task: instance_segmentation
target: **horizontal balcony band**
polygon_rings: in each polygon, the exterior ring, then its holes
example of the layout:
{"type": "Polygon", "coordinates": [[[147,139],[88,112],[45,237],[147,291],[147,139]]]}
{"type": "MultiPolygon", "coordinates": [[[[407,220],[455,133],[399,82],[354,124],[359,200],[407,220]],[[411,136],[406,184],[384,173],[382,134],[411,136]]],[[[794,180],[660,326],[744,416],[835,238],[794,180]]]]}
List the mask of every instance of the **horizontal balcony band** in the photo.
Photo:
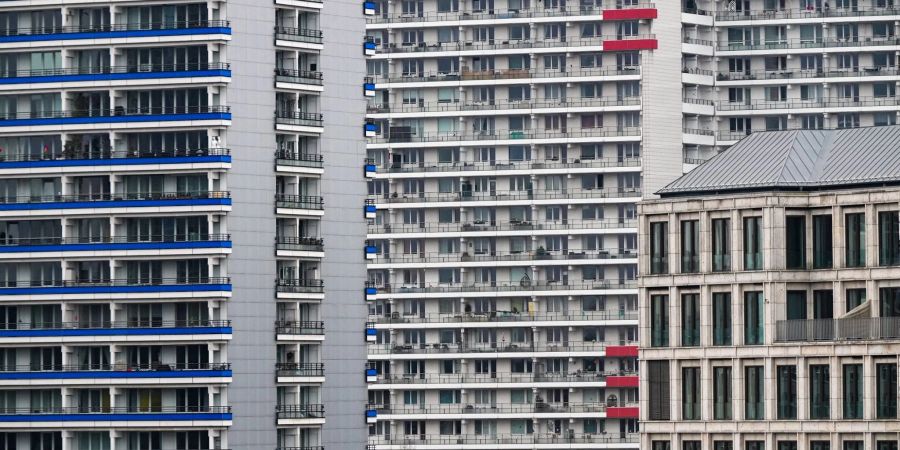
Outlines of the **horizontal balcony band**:
{"type": "Polygon", "coordinates": [[[616,229],[637,228],[636,220],[623,219],[619,220],[577,220],[576,219],[552,222],[546,221],[478,221],[467,223],[444,223],[426,222],[415,224],[391,224],[369,225],[368,234],[417,233],[464,232],[526,231],[545,230],[603,229],[616,229]]]}
{"type": "Polygon", "coordinates": [[[99,109],[79,111],[36,111],[32,112],[0,113],[0,127],[48,125],[58,125],[129,122],[206,120],[230,120],[231,115],[229,106],[208,106],[163,107],[131,108],[118,107],[114,109],[99,109]]]}
{"type": "Polygon", "coordinates": [[[461,161],[441,163],[428,162],[430,163],[393,163],[386,167],[378,166],[377,174],[412,173],[493,171],[532,170],[554,169],[603,168],[640,167],[642,162],[641,158],[599,158],[593,159],[583,158],[569,158],[565,160],[554,159],[536,160],[513,160],[509,161],[469,162],[461,161]]]}
{"type": "Polygon", "coordinates": [[[231,320],[130,320],[126,321],[90,321],[68,322],[34,322],[0,323],[0,337],[12,332],[29,331],[92,330],[107,330],[111,331],[129,329],[147,329],[151,330],[158,329],[183,328],[226,328],[231,326],[231,320]]]}
{"type": "Polygon", "coordinates": [[[231,162],[230,149],[224,148],[208,148],[202,149],[150,150],[131,150],[117,151],[107,150],[73,151],[45,152],[40,154],[0,152],[0,169],[9,168],[75,166],[142,164],[171,164],[205,162],[231,162]]]}
{"type": "MultiPolygon", "coordinates": [[[[135,364],[76,364],[72,365],[52,364],[39,364],[26,365],[0,364],[0,379],[6,378],[9,374],[30,373],[40,373],[44,374],[55,373],[65,374],[70,372],[75,373],[86,373],[90,376],[82,376],[78,378],[99,378],[112,377],[119,378],[124,376],[110,375],[110,372],[118,372],[124,374],[151,374],[148,376],[164,376],[162,375],[152,375],[164,372],[182,372],[187,376],[205,376],[201,374],[191,375],[195,372],[230,372],[231,368],[230,363],[183,363],[179,364],[173,363],[135,364]]],[[[228,374],[219,376],[232,376],[228,374]]]]}
{"type": "Polygon", "coordinates": [[[276,165],[293,166],[317,168],[322,168],[324,165],[324,159],[322,154],[304,153],[284,150],[280,150],[275,153],[276,165]]]}
{"type": "Polygon", "coordinates": [[[891,46],[900,46],[900,38],[891,38],[865,39],[861,40],[853,39],[821,38],[813,40],[796,39],[784,39],[776,41],[747,43],[745,42],[733,43],[725,42],[716,44],[717,51],[734,52],[764,50],[792,50],[826,48],[880,47],[891,46]]]}
{"type": "Polygon", "coordinates": [[[509,311],[499,311],[440,314],[429,314],[424,317],[413,315],[407,315],[395,312],[389,316],[369,316],[368,321],[378,324],[423,324],[427,323],[444,324],[489,323],[512,322],[561,322],[584,321],[623,320],[638,320],[638,315],[636,311],[616,310],[618,311],[581,311],[565,313],[537,313],[509,311]]]}
{"type": "Polygon", "coordinates": [[[230,34],[230,23],[226,20],[191,20],[189,21],[145,22],[84,26],[60,26],[22,27],[7,27],[0,29],[0,42],[15,42],[25,40],[84,39],[82,38],[115,37],[150,36],[158,34],[144,34],[148,32],[164,32],[162,34],[170,34],[174,31],[201,30],[206,29],[217,30],[230,34]],[[110,34],[114,36],[104,36],[110,34]]]}
{"type": "Polygon", "coordinates": [[[440,193],[434,192],[424,193],[395,193],[387,194],[383,197],[374,199],[376,203],[418,203],[441,202],[492,201],[517,200],[578,199],[624,198],[641,197],[641,190],[636,188],[624,189],[589,189],[580,188],[576,189],[568,189],[537,191],[532,190],[512,191],[478,192],[458,192],[440,193]]]}
{"type": "Polygon", "coordinates": [[[777,10],[752,10],[715,12],[715,20],[724,22],[731,21],[766,20],[803,19],[842,18],[850,18],[872,16],[885,16],[900,15],[900,8],[893,6],[875,7],[855,6],[848,8],[835,7],[831,8],[824,8],[820,7],[777,10]]]}
{"type": "Polygon", "coordinates": [[[120,66],[100,66],[46,69],[29,69],[9,71],[0,71],[0,84],[12,83],[17,84],[26,83],[93,81],[129,79],[166,78],[174,76],[179,77],[230,76],[230,63],[186,63],[184,64],[139,64],[120,66]]]}
{"type": "Polygon", "coordinates": [[[496,414],[514,414],[518,413],[539,414],[566,413],[602,413],[606,411],[607,406],[619,407],[632,406],[638,406],[634,404],[615,404],[609,405],[602,403],[536,403],[530,404],[507,404],[499,403],[487,405],[459,404],[425,404],[407,405],[401,404],[379,405],[370,405],[369,407],[377,410],[378,414],[408,415],[419,414],[432,415],[457,414],[478,416],[496,414]]]}
{"type": "Polygon", "coordinates": [[[473,353],[520,353],[543,352],[603,352],[608,346],[637,345],[636,342],[623,341],[618,343],[612,342],[572,342],[546,343],[531,343],[513,344],[509,343],[475,344],[464,345],[456,344],[370,344],[366,347],[369,355],[397,354],[450,354],[473,353]]]}
{"type": "Polygon", "coordinates": [[[0,252],[9,251],[25,251],[15,248],[23,246],[35,247],[46,246],[72,246],[82,244],[93,245],[108,244],[139,244],[174,243],[221,242],[230,241],[230,234],[211,234],[179,235],[124,236],[61,237],[7,238],[0,237],[0,252]]]}
{"type": "Polygon", "coordinates": [[[715,74],[717,81],[749,81],[772,80],[781,80],[788,81],[802,79],[827,78],[844,78],[890,76],[895,77],[900,75],[900,69],[888,67],[881,67],[874,66],[861,68],[832,70],[792,70],[788,69],[775,71],[765,70],[758,70],[739,72],[731,72],[727,71],[719,72],[715,74]]]}
{"type": "Polygon", "coordinates": [[[324,377],[324,364],[320,363],[276,363],[276,375],[280,377],[324,377]]]}
{"type": "Polygon", "coordinates": [[[46,210],[55,209],[78,209],[147,207],[219,205],[226,206],[231,204],[230,191],[208,191],[206,192],[177,192],[155,193],[62,195],[42,196],[0,197],[0,211],[46,210]]]}
{"type": "Polygon", "coordinates": [[[275,283],[276,291],[282,293],[324,293],[324,280],[318,279],[305,279],[301,280],[291,279],[277,279],[275,283]]]}
{"type": "Polygon", "coordinates": [[[299,251],[318,252],[324,252],[324,239],[320,238],[302,237],[294,237],[276,236],[276,243],[275,245],[277,250],[299,251]]]}
{"type": "MultiPolygon", "coordinates": [[[[719,141],[738,141],[748,136],[754,132],[764,131],[762,130],[755,130],[749,129],[747,130],[736,131],[726,130],[720,130],[715,132],[716,139],[719,141]]],[[[859,128],[857,127],[847,127],[843,128],[829,127],[815,128],[818,130],[831,130],[838,129],[859,128]]],[[[777,131],[790,131],[803,130],[803,128],[793,127],[786,127],[777,131]]]]}
{"type": "Polygon", "coordinates": [[[606,68],[571,70],[564,68],[554,71],[548,70],[518,69],[498,69],[482,71],[469,70],[465,69],[460,72],[427,72],[398,75],[376,75],[374,79],[375,83],[412,83],[425,82],[495,80],[512,80],[519,79],[528,80],[536,78],[566,78],[628,76],[636,76],[641,74],[641,66],[634,66],[615,69],[606,68]]]}
{"type": "Polygon", "coordinates": [[[316,71],[309,71],[281,68],[275,68],[275,78],[276,82],[294,83],[298,84],[321,85],[323,84],[323,73],[316,71]]]}
{"type": "Polygon", "coordinates": [[[523,18],[562,17],[589,16],[596,19],[597,15],[602,17],[605,10],[621,10],[655,8],[655,3],[641,3],[625,5],[621,5],[616,2],[610,2],[601,6],[557,7],[533,8],[509,9],[493,8],[488,11],[467,11],[433,12],[413,14],[394,14],[371,17],[367,17],[367,24],[377,24],[384,23],[388,24],[418,22],[485,20],[493,20],[523,18]]]}
{"type": "Polygon", "coordinates": [[[795,100],[777,101],[755,100],[748,103],[718,103],[715,108],[719,111],[737,111],[760,110],[785,109],[793,110],[817,108],[840,108],[885,107],[895,107],[900,105],[900,98],[894,97],[885,97],[883,98],[835,98],[811,100],[795,100]]]}
{"type": "Polygon", "coordinates": [[[278,39],[308,43],[319,44],[323,43],[323,32],[319,30],[303,28],[287,27],[276,26],[274,29],[276,39],[278,39]]]}
{"type": "Polygon", "coordinates": [[[714,136],[715,132],[711,130],[707,130],[691,128],[683,128],[682,132],[685,134],[697,135],[708,136],[714,136]]]}
{"type": "Polygon", "coordinates": [[[316,210],[324,210],[324,200],[322,197],[314,196],[304,196],[288,194],[276,194],[275,197],[276,208],[283,208],[305,209],[316,210]]]}
{"type": "Polygon", "coordinates": [[[320,335],[324,334],[324,322],[320,321],[276,321],[275,326],[276,334],[293,335],[320,335]]]}
{"type": "Polygon", "coordinates": [[[126,413],[133,414],[158,413],[214,412],[219,413],[226,413],[231,411],[231,406],[187,405],[182,406],[154,406],[140,407],[124,406],[120,407],[102,406],[40,407],[0,407],[0,421],[4,421],[3,416],[24,414],[35,415],[52,415],[89,414],[93,415],[100,414],[115,414],[126,413]]]}
{"type": "Polygon", "coordinates": [[[378,289],[378,293],[440,293],[445,292],[449,293],[458,292],[505,292],[528,291],[557,290],[597,290],[620,289],[634,289],[638,286],[634,281],[622,282],[615,282],[607,280],[603,280],[587,283],[536,281],[529,280],[515,283],[490,283],[492,282],[460,284],[443,284],[393,285],[389,284],[369,285],[378,289]]]}
{"type": "Polygon", "coordinates": [[[300,404],[286,405],[282,404],[275,407],[276,418],[281,419],[296,419],[319,418],[325,417],[325,404],[300,404]]]}
{"type": "Polygon", "coordinates": [[[323,127],[323,115],[318,113],[298,112],[293,112],[275,111],[275,120],[276,124],[295,125],[300,126],[323,127]]]}
{"type": "Polygon", "coordinates": [[[572,47],[602,47],[605,41],[620,41],[654,39],[656,35],[650,34],[645,35],[599,36],[588,38],[520,40],[492,41],[486,41],[423,42],[381,45],[376,46],[376,54],[396,54],[442,52],[476,52],[488,50],[517,49],[546,49],[572,47]]]}
{"type": "Polygon", "coordinates": [[[574,99],[536,100],[506,101],[480,102],[433,102],[410,105],[404,105],[374,104],[367,107],[367,113],[375,114],[380,113],[403,113],[436,112],[487,111],[525,109],[529,110],[542,109],[609,107],[641,106],[641,99],[637,97],[619,99],[614,98],[574,99]]]}
{"type": "Polygon", "coordinates": [[[384,136],[369,139],[370,143],[444,142],[467,141],[525,140],[532,139],[556,139],[606,137],[640,137],[642,131],[640,127],[627,127],[625,128],[609,128],[542,130],[488,130],[469,133],[461,131],[444,133],[440,132],[414,134],[407,131],[393,131],[384,136]]]}
{"type": "Polygon", "coordinates": [[[900,340],[900,317],[865,317],[861,318],[792,320],[780,320],[776,322],[776,336],[775,341],[780,343],[799,342],[831,342],[891,340],[900,340]]]}
{"type": "Polygon", "coordinates": [[[165,285],[200,284],[212,284],[217,285],[230,283],[230,277],[196,277],[176,278],[148,277],[144,278],[77,280],[63,280],[17,281],[12,281],[6,280],[0,281],[0,288],[23,287],[63,287],[102,286],[165,285]]]}
{"type": "MultiPolygon", "coordinates": [[[[275,450],[325,450],[325,446],[306,446],[304,447],[276,447],[275,450]]],[[[310,0],[304,0],[307,1],[312,1],[310,0]]]]}
{"type": "Polygon", "coordinates": [[[76,294],[144,293],[155,292],[198,292],[217,291],[230,292],[232,288],[228,277],[204,277],[195,279],[165,278],[133,279],[89,280],[17,281],[3,281],[0,285],[0,296],[9,295],[53,295],[76,294]]]}
{"type": "Polygon", "coordinates": [[[439,445],[443,448],[451,448],[456,445],[478,445],[485,446],[508,445],[564,444],[602,444],[639,443],[639,433],[609,433],[603,432],[596,434],[539,434],[483,435],[446,435],[430,434],[414,435],[370,436],[369,442],[378,445],[414,446],[419,445],[439,445]]]}
{"type": "Polygon", "coordinates": [[[606,249],[608,250],[573,252],[530,251],[515,253],[506,253],[502,252],[469,254],[468,252],[451,254],[441,253],[433,253],[388,255],[378,254],[376,258],[369,263],[377,264],[410,263],[470,262],[486,262],[560,260],[599,259],[628,259],[637,258],[637,250],[621,249],[606,249]]]}
{"type": "Polygon", "coordinates": [[[564,373],[545,373],[541,374],[515,373],[455,374],[421,374],[417,373],[407,374],[400,374],[378,375],[378,380],[373,384],[448,384],[481,383],[493,384],[502,383],[568,383],[605,382],[607,377],[620,376],[636,376],[636,372],[596,372],[587,371],[570,374],[564,373]]]}

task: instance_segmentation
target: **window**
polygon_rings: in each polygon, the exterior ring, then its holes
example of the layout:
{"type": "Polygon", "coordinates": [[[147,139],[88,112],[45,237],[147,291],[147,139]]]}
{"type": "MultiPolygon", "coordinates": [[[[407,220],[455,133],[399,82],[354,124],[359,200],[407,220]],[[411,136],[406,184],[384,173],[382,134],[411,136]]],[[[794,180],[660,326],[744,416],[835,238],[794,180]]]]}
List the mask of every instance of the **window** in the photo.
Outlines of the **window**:
{"type": "Polygon", "coordinates": [[[765,441],[745,441],[745,450],[765,450],[765,441]]]}
{"type": "Polygon", "coordinates": [[[849,312],[861,305],[866,301],[866,289],[862,288],[855,289],[847,289],[845,298],[846,304],[846,312],[849,312]]]}
{"type": "Polygon", "coordinates": [[[743,221],[744,260],[744,270],[762,270],[762,217],[746,217],[743,221]]]}
{"type": "Polygon", "coordinates": [[[714,219],[712,222],[712,271],[727,271],[731,270],[730,239],[730,219],[714,219]]]}
{"type": "Polygon", "coordinates": [[[797,450],[797,442],[795,441],[778,441],[777,446],[777,450],[797,450]]]}
{"type": "Polygon", "coordinates": [[[682,416],[683,420],[700,420],[701,416],[700,401],[701,396],[700,367],[684,367],[682,370],[682,416]]]}
{"type": "Polygon", "coordinates": [[[787,216],[785,219],[785,235],[786,257],[786,269],[804,269],[806,264],[806,256],[805,251],[806,247],[805,236],[805,217],[801,216],[787,216]]]}
{"type": "Polygon", "coordinates": [[[810,407],[809,415],[811,419],[828,419],[830,416],[830,394],[829,390],[830,378],[830,367],[827,365],[809,365],[809,385],[810,407]]]}
{"type": "MultiPolygon", "coordinates": [[[[880,317],[900,317],[900,288],[881,288],[879,294],[879,303],[880,317]]],[[[897,332],[891,329],[887,321],[879,332],[886,336],[895,336],[897,332]]]]}
{"type": "Polygon", "coordinates": [[[886,212],[880,212],[878,216],[879,220],[879,264],[883,266],[900,265],[900,214],[896,211],[888,211],[886,212]]]}
{"type": "Polygon", "coordinates": [[[816,215],[812,217],[813,231],[813,268],[819,269],[832,267],[833,254],[832,229],[832,219],[830,215],[816,215]]]}
{"type": "Polygon", "coordinates": [[[695,273],[699,271],[699,222],[696,220],[681,221],[681,273],[695,273]]]}
{"type": "Polygon", "coordinates": [[[880,441],[876,441],[876,450],[898,450],[898,445],[897,441],[884,441],[878,440],[880,441]]]}
{"type": "Polygon", "coordinates": [[[843,450],[864,450],[864,448],[863,441],[843,441],[843,450]]]}
{"type": "Polygon", "coordinates": [[[651,347],[663,347],[668,346],[668,295],[651,295],[651,347]]]}
{"type": "Polygon", "coordinates": [[[758,291],[744,293],[744,345],[759,345],[763,344],[764,334],[764,324],[763,293],[758,291]]]}
{"type": "Polygon", "coordinates": [[[732,318],[731,297],[730,293],[720,293],[712,294],[713,302],[712,308],[713,318],[713,345],[718,346],[727,346],[732,345],[732,318]]]}
{"type": "Polygon", "coordinates": [[[865,260],[865,217],[864,213],[853,213],[845,215],[845,263],[846,267],[864,267],[866,263],[865,260]]]}
{"type": "Polygon", "coordinates": [[[684,294],[682,297],[682,346],[700,346],[700,321],[699,298],[699,294],[684,294]]]}
{"type": "Polygon", "coordinates": [[[733,442],[731,441],[714,441],[713,444],[713,450],[733,450],[733,442]]]}
{"type": "Polygon", "coordinates": [[[714,411],[713,415],[715,420],[732,420],[732,390],[731,367],[713,367],[713,395],[714,411]]]}
{"type": "Polygon", "coordinates": [[[670,441],[660,441],[656,440],[658,441],[652,441],[651,444],[651,450],[671,450],[671,445],[670,441]]]}
{"type": "Polygon", "coordinates": [[[701,441],[682,441],[682,450],[701,450],[702,446],[701,445],[701,441]]]}
{"type": "Polygon", "coordinates": [[[861,364],[845,364],[843,367],[843,419],[863,419],[863,405],[862,366],[861,364]]]}
{"type": "Polygon", "coordinates": [[[745,369],[745,395],[746,399],[745,408],[745,420],[764,420],[765,383],[764,366],[747,366],[745,369]]]}
{"type": "Polygon", "coordinates": [[[876,364],[876,419],[897,419],[897,364],[883,363],[885,364],[876,364]]]}
{"type": "Polygon", "coordinates": [[[806,291],[788,291],[786,295],[786,320],[806,320],[807,318],[806,291]]]}
{"type": "Polygon", "coordinates": [[[797,419],[797,379],[796,366],[777,366],[777,376],[776,385],[777,391],[777,419],[782,420],[797,419]]]}
{"type": "Polygon", "coordinates": [[[648,397],[650,410],[649,415],[650,420],[670,420],[670,387],[669,364],[668,360],[661,361],[648,361],[648,377],[649,393],[648,397]]]}
{"type": "Polygon", "coordinates": [[[650,270],[651,274],[664,274],[668,273],[668,235],[666,222],[655,222],[650,224],[650,229],[651,237],[650,242],[651,266],[650,270]]]}

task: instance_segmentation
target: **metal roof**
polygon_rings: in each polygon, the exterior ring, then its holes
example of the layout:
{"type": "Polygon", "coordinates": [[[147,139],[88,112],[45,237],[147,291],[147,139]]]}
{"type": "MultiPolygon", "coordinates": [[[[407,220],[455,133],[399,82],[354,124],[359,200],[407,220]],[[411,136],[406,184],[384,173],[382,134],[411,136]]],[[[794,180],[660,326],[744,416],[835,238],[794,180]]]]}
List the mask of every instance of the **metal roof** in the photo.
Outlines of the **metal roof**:
{"type": "Polygon", "coordinates": [[[725,191],[804,190],[819,190],[832,187],[849,187],[855,185],[900,184],[900,125],[832,130],[797,130],[754,133],[668,185],[656,193],[662,196],[683,195],[693,193],[711,193],[725,191]]]}

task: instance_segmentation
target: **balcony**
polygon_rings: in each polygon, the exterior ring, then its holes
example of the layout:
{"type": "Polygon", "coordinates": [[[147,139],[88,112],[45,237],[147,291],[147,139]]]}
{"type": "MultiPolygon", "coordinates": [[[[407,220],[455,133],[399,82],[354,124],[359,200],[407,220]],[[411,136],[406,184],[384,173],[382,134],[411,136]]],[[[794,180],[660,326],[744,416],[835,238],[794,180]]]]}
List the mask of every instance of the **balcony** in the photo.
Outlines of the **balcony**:
{"type": "Polygon", "coordinates": [[[306,127],[315,127],[319,128],[323,126],[323,114],[294,111],[277,111],[275,114],[275,121],[277,125],[301,126],[306,127]]]}
{"type": "Polygon", "coordinates": [[[275,152],[276,165],[287,166],[291,166],[311,168],[324,168],[323,155],[319,154],[303,153],[285,150],[280,150],[275,152]]]}
{"type": "Polygon", "coordinates": [[[0,408],[0,422],[30,422],[106,421],[124,421],[197,420],[231,420],[231,408],[227,406],[187,405],[183,406],[116,407],[62,407],[12,408],[8,407],[0,408]]]}
{"type": "Polygon", "coordinates": [[[748,42],[724,42],[718,44],[717,50],[721,52],[736,52],[766,50],[792,50],[818,48],[841,48],[864,47],[881,47],[900,46],[900,38],[873,38],[854,39],[820,38],[815,40],[789,39],[783,39],[775,41],[759,42],[760,41],[748,42]]]}
{"type": "Polygon", "coordinates": [[[617,310],[613,311],[570,311],[563,313],[543,313],[507,311],[472,312],[452,314],[429,314],[424,317],[393,312],[390,316],[369,316],[369,321],[379,324],[459,324],[463,326],[467,324],[488,323],[508,323],[517,325],[522,322],[572,322],[583,321],[587,322],[628,320],[633,321],[638,319],[637,311],[617,310]]]}
{"type": "Polygon", "coordinates": [[[639,442],[639,433],[630,433],[603,432],[596,434],[525,434],[503,435],[469,435],[465,434],[453,435],[426,434],[418,435],[392,435],[386,438],[384,435],[370,436],[370,442],[379,445],[403,446],[399,448],[415,448],[419,445],[438,446],[443,449],[466,446],[487,448],[499,445],[531,446],[536,445],[559,445],[584,444],[593,445],[630,443],[635,444],[639,442]]]}
{"type": "Polygon", "coordinates": [[[507,404],[499,403],[487,405],[457,404],[419,404],[407,405],[403,404],[375,405],[369,406],[377,410],[379,416],[384,415],[449,415],[470,416],[474,418],[482,417],[486,415],[499,415],[540,414],[551,415],[589,413],[595,418],[597,413],[605,413],[607,405],[602,403],[587,403],[583,404],[571,403],[551,403],[537,402],[533,403],[507,404]]]}
{"type": "Polygon", "coordinates": [[[550,39],[489,41],[426,42],[377,45],[376,54],[388,55],[401,54],[422,54],[444,52],[454,52],[477,53],[494,50],[524,49],[522,50],[537,49],[582,48],[586,49],[595,48],[602,49],[605,41],[614,41],[622,39],[632,40],[645,39],[652,39],[653,35],[638,35],[625,37],[607,36],[588,38],[578,38],[559,40],[550,39]]]}
{"type": "Polygon", "coordinates": [[[230,191],[194,191],[190,192],[127,193],[106,194],[102,193],[86,194],[54,195],[34,195],[6,197],[0,196],[0,211],[67,209],[147,207],[174,206],[220,205],[231,205],[230,191]]]}
{"type": "Polygon", "coordinates": [[[296,251],[315,252],[324,252],[324,240],[320,238],[302,237],[298,237],[276,236],[276,250],[296,251]]]}
{"type": "Polygon", "coordinates": [[[321,30],[275,26],[275,40],[282,40],[310,44],[323,44],[323,34],[321,30]]]}
{"type": "Polygon", "coordinates": [[[0,364],[0,380],[23,380],[30,379],[53,380],[67,379],[114,378],[185,378],[208,377],[232,377],[230,364],[224,363],[194,363],[176,364],[172,363],[136,364],[80,364],[76,365],[44,364],[35,363],[22,365],[0,364]]]}
{"type": "Polygon", "coordinates": [[[201,120],[231,120],[230,107],[220,105],[210,106],[195,105],[197,106],[132,108],[118,107],[111,109],[97,109],[78,111],[52,111],[10,112],[0,113],[0,127],[26,126],[69,125],[77,125],[109,123],[201,120]]]}
{"type": "Polygon", "coordinates": [[[287,194],[276,194],[275,198],[276,208],[302,209],[313,210],[324,210],[324,201],[322,197],[314,196],[306,196],[287,194]]]}
{"type": "Polygon", "coordinates": [[[276,363],[276,375],[279,377],[324,377],[324,364],[320,363],[276,363]]]}
{"type": "Polygon", "coordinates": [[[177,321],[163,320],[156,320],[138,321],[130,320],[128,321],[90,321],[68,322],[39,322],[35,323],[25,322],[0,324],[0,337],[79,336],[139,335],[151,336],[155,335],[212,334],[231,334],[231,320],[181,320],[177,321]]]}
{"type": "Polygon", "coordinates": [[[391,204],[422,203],[463,202],[488,201],[492,202],[503,201],[577,199],[620,199],[641,197],[641,191],[637,188],[615,189],[596,189],[574,188],[572,189],[546,190],[530,190],[478,192],[473,191],[444,193],[438,192],[398,193],[387,194],[383,197],[376,199],[376,203],[391,204]]]}
{"type": "Polygon", "coordinates": [[[501,80],[531,80],[543,78],[585,78],[608,77],[639,77],[641,73],[639,65],[613,69],[605,68],[570,70],[563,68],[559,70],[511,69],[499,69],[483,71],[479,71],[463,68],[461,72],[426,72],[397,75],[375,75],[376,84],[393,83],[454,82],[501,80]]]}
{"type": "Polygon", "coordinates": [[[572,373],[474,373],[460,374],[420,373],[379,375],[376,384],[401,385],[421,385],[448,384],[453,385],[486,383],[484,384],[541,383],[560,384],[583,383],[604,383],[608,377],[623,376],[636,376],[635,372],[616,371],[612,372],[579,371],[572,373]]]}
{"type": "Polygon", "coordinates": [[[641,134],[641,127],[615,127],[575,129],[516,130],[486,130],[471,132],[462,131],[414,133],[402,126],[389,131],[386,135],[373,138],[369,140],[369,144],[392,143],[426,143],[476,141],[501,141],[508,140],[517,143],[524,143],[529,140],[548,140],[548,142],[594,138],[621,138],[630,137],[639,138],[641,134]]]}
{"type": "Polygon", "coordinates": [[[791,110],[831,108],[846,109],[851,108],[884,107],[894,108],[900,104],[900,98],[896,97],[859,97],[855,98],[830,98],[807,100],[795,99],[780,101],[774,101],[758,100],[742,103],[720,103],[716,106],[718,111],[733,111],[778,110],[787,109],[791,110]]]}
{"type": "Polygon", "coordinates": [[[45,152],[39,154],[16,152],[8,149],[4,152],[0,152],[0,169],[13,168],[85,165],[96,166],[102,165],[155,164],[175,164],[189,162],[231,162],[230,150],[226,148],[200,148],[196,149],[161,150],[156,151],[144,150],[126,150],[122,151],[104,150],[45,152]]]}
{"type": "Polygon", "coordinates": [[[631,219],[611,220],[607,219],[591,220],[577,220],[573,219],[562,221],[522,221],[518,220],[502,221],[477,221],[465,223],[449,223],[429,222],[406,224],[369,224],[368,234],[434,233],[462,233],[509,232],[530,233],[534,231],[552,230],[567,231],[575,230],[612,229],[638,228],[636,220],[631,219]]]}
{"type": "Polygon", "coordinates": [[[855,6],[851,8],[826,8],[816,7],[804,9],[799,8],[782,10],[756,10],[734,11],[722,11],[715,14],[716,20],[723,22],[738,21],[778,20],[793,19],[811,19],[886,16],[893,16],[900,15],[900,7],[895,6],[873,7],[864,7],[855,6]]]}
{"type": "Polygon", "coordinates": [[[276,68],[275,71],[275,82],[297,84],[302,84],[320,86],[323,84],[323,73],[321,72],[305,71],[292,69],[276,68]]]}
{"type": "Polygon", "coordinates": [[[405,173],[413,174],[424,173],[437,173],[444,177],[446,172],[463,172],[467,173],[485,171],[508,172],[512,171],[547,170],[559,170],[564,171],[569,169],[592,168],[617,168],[630,167],[639,168],[641,164],[641,158],[600,158],[592,159],[570,158],[566,160],[554,159],[532,160],[498,160],[486,162],[478,161],[463,161],[428,163],[394,163],[389,166],[379,168],[377,173],[390,173],[394,174],[405,173]]]}
{"type": "Polygon", "coordinates": [[[780,80],[788,81],[800,79],[823,78],[875,77],[879,76],[894,77],[900,75],[900,69],[889,67],[882,67],[873,66],[853,69],[821,70],[792,70],[788,69],[777,71],[758,70],[739,72],[720,71],[716,76],[718,81],[747,81],[780,80]]]}
{"type": "Polygon", "coordinates": [[[527,110],[540,113],[532,110],[547,109],[554,113],[558,110],[589,109],[619,107],[639,107],[641,103],[640,97],[619,98],[575,98],[540,100],[526,99],[515,101],[500,101],[463,103],[458,101],[392,105],[388,104],[376,104],[367,106],[367,113],[371,114],[436,113],[481,112],[488,112],[510,110],[527,110]]]}
{"type": "Polygon", "coordinates": [[[117,251],[156,249],[227,248],[231,248],[230,234],[198,234],[188,235],[113,236],[91,237],[73,237],[11,238],[0,238],[0,258],[3,253],[69,251],[117,251]]]}
{"type": "Polygon", "coordinates": [[[482,292],[521,292],[544,291],[591,290],[628,289],[636,289],[636,283],[632,280],[599,280],[591,282],[559,282],[541,280],[539,281],[525,280],[520,282],[497,283],[493,282],[476,282],[449,284],[435,284],[401,285],[383,284],[370,286],[377,288],[378,293],[407,294],[482,292]]]}
{"type": "Polygon", "coordinates": [[[656,7],[653,3],[645,3],[622,5],[617,2],[604,2],[603,6],[558,7],[510,9],[492,8],[489,12],[483,11],[462,11],[434,12],[414,14],[389,14],[367,18],[367,24],[382,24],[415,23],[419,22],[495,20],[510,19],[524,19],[550,17],[563,17],[586,16],[593,18],[603,15],[606,10],[651,9],[656,7]]]}
{"type": "Polygon", "coordinates": [[[116,279],[78,280],[57,280],[13,281],[7,280],[0,282],[0,295],[82,294],[128,293],[171,292],[218,291],[231,291],[230,277],[200,277],[182,278],[138,278],[116,279]]]}
{"type": "Polygon", "coordinates": [[[293,405],[276,405],[275,411],[277,419],[309,419],[316,418],[320,419],[325,417],[325,409],[324,404],[297,404],[293,405]]]}
{"type": "Polygon", "coordinates": [[[275,326],[276,334],[281,335],[324,335],[324,322],[320,321],[276,321],[275,326]]]}
{"type": "Polygon", "coordinates": [[[531,263],[538,261],[566,261],[570,263],[574,260],[637,259],[636,250],[624,249],[606,249],[598,251],[582,251],[578,252],[572,251],[565,252],[531,251],[508,253],[500,252],[468,254],[468,252],[454,253],[388,254],[378,254],[372,264],[397,264],[450,263],[484,262],[489,263],[516,262],[527,261],[531,263]]]}
{"type": "Polygon", "coordinates": [[[514,344],[510,343],[470,344],[444,344],[440,343],[426,344],[369,344],[367,348],[370,355],[396,355],[401,354],[424,355],[457,355],[462,353],[483,354],[558,352],[566,353],[581,352],[595,353],[600,357],[607,346],[622,345],[624,343],[602,342],[537,342],[514,344]]]}
{"type": "Polygon", "coordinates": [[[277,293],[324,293],[324,281],[320,279],[277,279],[275,284],[277,293]]]}
{"type": "Polygon", "coordinates": [[[225,20],[192,20],[188,21],[172,21],[148,23],[134,23],[112,24],[89,26],[49,26],[28,28],[16,27],[10,27],[0,30],[0,43],[11,42],[42,41],[69,39],[100,39],[163,36],[175,36],[199,34],[231,34],[230,23],[225,20]]]}
{"type": "Polygon", "coordinates": [[[866,318],[826,319],[800,320],[781,320],[776,322],[776,334],[775,341],[780,343],[801,342],[839,342],[858,341],[896,340],[900,339],[900,317],[870,317],[866,318]]]}
{"type": "Polygon", "coordinates": [[[190,63],[188,64],[145,64],[121,66],[99,66],[49,69],[29,69],[10,71],[0,71],[0,84],[12,84],[58,82],[99,81],[106,80],[131,80],[167,78],[202,77],[220,76],[225,77],[230,77],[230,63],[190,63]]]}

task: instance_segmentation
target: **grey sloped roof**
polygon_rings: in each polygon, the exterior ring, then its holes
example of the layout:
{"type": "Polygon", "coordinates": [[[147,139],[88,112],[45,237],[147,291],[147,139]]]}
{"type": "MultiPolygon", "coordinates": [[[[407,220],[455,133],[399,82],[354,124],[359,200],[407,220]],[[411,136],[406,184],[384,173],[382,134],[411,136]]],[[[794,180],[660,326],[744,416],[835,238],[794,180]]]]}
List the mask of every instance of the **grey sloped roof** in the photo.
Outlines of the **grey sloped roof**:
{"type": "Polygon", "coordinates": [[[820,189],[844,186],[900,183],[900,125],[834,130],[797,130],[754,133],[663,188],[657,194],[664,196],[733,191],[820,189]]]}

